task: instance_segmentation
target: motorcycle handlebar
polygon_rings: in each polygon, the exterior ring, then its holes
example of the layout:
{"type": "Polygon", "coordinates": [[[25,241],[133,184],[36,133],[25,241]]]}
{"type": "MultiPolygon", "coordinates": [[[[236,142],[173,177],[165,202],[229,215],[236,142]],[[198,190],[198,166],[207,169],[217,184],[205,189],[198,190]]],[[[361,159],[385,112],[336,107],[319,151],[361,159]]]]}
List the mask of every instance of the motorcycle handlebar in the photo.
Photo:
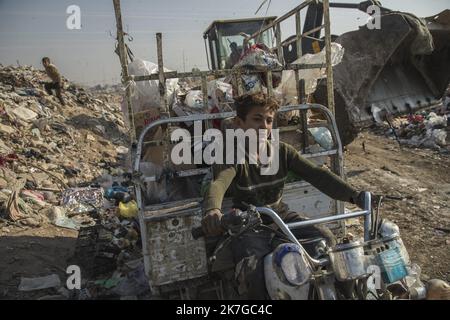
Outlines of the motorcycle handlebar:
{"type": "MultiPolygon", "coordinates": [[[[364,211],[355,212],[351,213],[343,214],[322,218],[314,219],[307,221],[297,222],[291,223],[286,225],[286,230],[289,235],[289,229],[293,227],[297,227],[335,221],[342,220],[359,216],[364,216],[364,240],[366,241],[370,240],[371,218],[370,214],[371,212],[371,195],[369,192],[365,192],[364,202],[364,211]]],[[[196,227],[191,230],[191,234],[195,240],[205,236],[205,234],[202,227],[196,227]]],[[[230,221],[221,221],[223,228],[224,226],[225,231],[229,225],[236,225],[240,221],[235,218],[242,219],[239,217],[235,217],[231,219],[224,219],[230,221]]],[[[279,216],[274,212],[265,208],[260,207],[256,209],[261,213],[265,214],[269,214],[273,219],[279,216]]],[[[285,224],[281,221],[280,226],[285,224]]],[[[222,216],[227,218],[227,215],[222,216]]]]}
{"type": "MultiPolygon", "coordinates": [[[[233,210],[221,216],[220,223],[223,230],[228,230],[233,227],[242,225],[245,222],[245,218],[240,215],[243,212],[234,208],[233,210]]],[[[202,227],[196,227],[191,230],[192,237],[193,235],[194,240],[198,240],[197,239],[205,236],[205,232],[204,232],[202,227]]]]}

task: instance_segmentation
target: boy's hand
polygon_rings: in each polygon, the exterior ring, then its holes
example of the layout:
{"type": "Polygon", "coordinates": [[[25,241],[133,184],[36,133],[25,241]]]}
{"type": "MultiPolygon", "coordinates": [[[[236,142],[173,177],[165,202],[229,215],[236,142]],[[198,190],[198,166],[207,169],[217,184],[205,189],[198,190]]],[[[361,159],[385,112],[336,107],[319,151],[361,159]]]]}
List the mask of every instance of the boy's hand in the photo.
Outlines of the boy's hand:
{"type": "MultiPolygon", "coordinates": [[[[356,204],[359,208],[364,209],[365,201],[365,192],[363,191],[359,193],[358,196],[353,199],[352,199],[354,204],[356,204]]],[[[380,200],[380,196],[375,194],[371,193],[371,204],[372,208],[376,208],[377,204],[378,206],[378,201],[380,200]]]]}
{"type": "Polygon", "coordinates": [[[213,210],[208,211],[202,220],[202,228],[204,232],[206,235],[215,236],[219,235],[223,233],[223,230],[221,226],[221,221],[222,215],[223,215],[221,211],[217,209],[213,209],[213,210]]]}

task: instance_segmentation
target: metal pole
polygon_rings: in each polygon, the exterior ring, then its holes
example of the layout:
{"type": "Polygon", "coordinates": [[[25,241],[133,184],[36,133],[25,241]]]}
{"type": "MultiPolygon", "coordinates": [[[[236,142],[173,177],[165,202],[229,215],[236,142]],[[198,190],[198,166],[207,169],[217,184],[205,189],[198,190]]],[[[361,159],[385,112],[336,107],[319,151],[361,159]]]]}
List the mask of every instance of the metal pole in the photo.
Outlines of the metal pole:
{"type": "Polygon", "coordinates": [[[244,82],[242,78],[242,75],[240,71],[241,70],[237,70],[237,72],[233,73],[234,78],[235,77],[238,94],[238,96],[239,96],[243,95],[244,89],[244,82]]]}
{"type": "Polygon", "coordinates": [[[302,221],[299,222],[287,223],[288,228],[291,229],[295,229],[307,227],[312,225],[316,225],[320,224],[327,223],[354,218],[368,215],[366,211],[357,211],[355,212],[354,212],[343,214],[336,215],[320,218],[302,221]]]}
{"type": "Polygon", "coordinates": [[[268,70],[266,74],[267,87],[267,91],[268,97],[272,97],[273,95],[273,82],[272,71],[270,70],[268,70]]]}
{"type": "MultiPolygon", "coordinates": [[[[308,138],[308,127],[307,110],[301,110],[300,113],[300,125],[302,133],[302,150],[305,155],[308,145],[309,147],[308,138]]],[[[305,83],[305,79],[298,79],[298,71],[294,71],[296,72],[297,90],[299,92],[298,101],[299,99],[299,104],[304,104],[306,101],[306,96],[305,92],[306,90],[305,83]]]]}
{"type": "MultiPolygon", "coordinates": [[[[217,78],[222,77],[228,76],[237,72],[230,69],[225,69],[221,70],[203,71],[190,72],[186,72],[168,71],[163,73],[166,79],[180,78],[193,77],[199,77],[203,75],[207,77],[212,76],[217,78]]],[[[287,70],[299,70],[312,69],[323,68],[324,63],[319,63],[317,64],[289,64],[281,68],[277,68],[271,69],[272,73],[275,72],[281,72],[287,70]]],[[[133,76],[133,78],[136,82],[140,81],[159,80],[159,74],[149,74],[147,75],[133,76]]],[[[260,74],[262,72],[258,70],[249,70],[245,70],[245,74],[248,75],[260,74]]]]}
{"type": "MultiPolygon", "coordinates": [[[[304,154],[306,153],[308,146],[309,148],[308,133],[307,114],[307,110],[300,110],[300,123],[302,134],[302,150],[304,154]]],[[[299,81],[301,83],[303,79],[299,81]]]]}
{"type": "Polygon", "coordinates": [[[328,107],[334,116],[335,115],[334,92],[333,78],[333,74],[331,56],[331,34],[330,25],[329,4],[329,0],[323,0],[323,7],[325,30],[325,41],[326,55],[327,89],[327,95],[328,107]]]}
{"type": "Polygon", "coordinates": [[[206,75],[202,75],[201,78],[201,88],[203,99],[203,107],[205,111],[208,109],[208,95],[207,80],[206,75]]]}
{"type": "MultiPolygon", "coordinates": [[[[170,118],[170,114],[169,109],[167,104],[166,93],[166,80],[164,72],[163,56],[162,41],[162,33],[156,33],[157,51],[158,67],[159,83],[160,103],[160,107],[159,107],[161,118],[170,118]]],[[[169,154],[170,145],[167,142],[164,147],[163,156],[163,167],[168,168],[170,163],[169,154]]],[[[163,127],[163,133],[165,141],[170,141],[170,124],[163,127]]]]}
{"type": "Polygon", "coordinates": [[[167,107],[166,94],[166,81],[164,73],[163,57],[162,48],[162,34],[160,33],[156,33],[157,49],[158,66],[159,80],[160,105],[160,109],[162,117],[163,116],[169,116],[169,112],[167,107]]]}
{"type": "Polygon", "coordinates": [[[296,45],[297,59],[301,57],[302,55],[302,48],[301,43],[302,39],[301,34],[301,20],[300,11],[299,11],[295,13],[296,27],[296,45]]]}
{"type": "MultiPolygon", "coordinates": [[[[211,70],[211,66],[209,58],[209,54],[206,38],[204,39],[205,51],[207,60],[208,70],[211,70]]],[[[211,51],[211,48],[210,49],[211,51]]]]}
{"type": "Polygon", "coordinates": [[[123,31],[122,18],[121,13],[120,0],[113,0],[114,7],[116,20],[117,36],[119,52],[119,57],[121,65],[122,71],[122,82],[126,87],[126,98],[128,114],[130,126],[130,138],[132,144],[136,142],[136,132],[134,118],[134,113],[132,108],[131,95],[131,91],[132,89],[128,80],[129,75],[128,72],[127,60],[125,44],[123,35],[123,31]]]}
{"type": "MultiPolygon", "coordinates": [[[[207,112],[208,108],[208,96],[207,79],[206,75],[202,75],[201,78],[201,88],[203,99],[203,106],[204,112],[207,112]]],[[[210,127],[211,122],[209,121],[208,120],[205,124],[205,129],[209,129],[210,127]]]]}
{"type": "Polygon", "coordinates": [[[283,48],[281,45],[281,26],[279,22],[276,26],[275,31],[276,29],[276,40],[278,59],[282,65],[284,65],[284,61],[283,48]]]}
{"type": "MultiPolygon", "coordinates": [[[[334,87],[333,70],[331,58],[331,35],[330,14],[329,9],[330,7],[329,0],[323,0],[323,9],[325,29],[325,40],[326,56],[327,90],[327,96],[328,108],[335,118],[336,115],[334,96],[334,87]]],[[[340,152],[337,157],[331,157],[331,164],[337,172],[338,171],[340,176],[343,176],[343,158],[340,152]]],[[[338,212],[344,209],[344,205],[341,201],[336,201],[336,208],[338,212]]],[[[365,221],[370,218],[370,214],[369,216],[365,215],[365,221]]],[[[343,231],[345,232],[345,224],[342,224],[343,231]]]]}
{"type": "Polygon", "coordinates": [[[297,102],[298,104],[302,104],[303,103],[302,98],[301,86],[299,76],[299,71],[297,70],[293,70],[295,78],[296,87],[297,97],[297,102]]]}
{"type": "Polygon", "coordinates": [[[370,239],[370,234],[372,222],[371,219],[371,196],[370,192],[365,192],[365,198],[364,209],[367,210],[367,214],[364,217],[364,241],[369,241],[370,239]]]}
{"type": "Polygon", "coordinates": [[[354,9],[358,9],[359,7],[359,3],[330,3],[330,7],[341,8],[354,9]]]}

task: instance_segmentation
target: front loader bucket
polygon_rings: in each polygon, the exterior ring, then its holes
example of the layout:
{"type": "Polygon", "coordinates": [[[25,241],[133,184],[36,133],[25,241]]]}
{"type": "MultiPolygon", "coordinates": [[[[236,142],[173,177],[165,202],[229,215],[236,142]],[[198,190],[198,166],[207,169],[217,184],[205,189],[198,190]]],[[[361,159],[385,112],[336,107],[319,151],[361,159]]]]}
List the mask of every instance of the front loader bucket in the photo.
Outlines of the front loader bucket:
{"type": "MultiPolygon", "coordinates": [[[[445,10],[438,15],[420,20],[409,13],[393,12],[381,16],[381,29],[370,30],[365,26],[356,31],[343,34],[335,40],[345,48],[343,60],[334,69],[335,108],[338,127],[344,145],[350,143],[361,129],[371,125],[374,121],[374,113],[378,113],[382,119],[386,113],[396,115],[408,113],[437,104],[445,92],[450,79],[450,10],[445,10]]],[[[315,94],[315,99],[320,103],[326,103],[326,89],[321,84],[315,94]]]]}

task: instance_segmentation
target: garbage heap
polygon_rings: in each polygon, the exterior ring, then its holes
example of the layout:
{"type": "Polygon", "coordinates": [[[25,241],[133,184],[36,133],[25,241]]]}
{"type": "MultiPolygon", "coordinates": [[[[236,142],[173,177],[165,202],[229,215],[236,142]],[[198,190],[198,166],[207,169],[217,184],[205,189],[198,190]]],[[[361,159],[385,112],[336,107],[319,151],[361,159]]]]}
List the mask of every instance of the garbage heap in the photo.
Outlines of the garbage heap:
{"type": "Polygon", "coordinates": [[[450,106],[446,106],[445,99],[442,104],[432,109],[422,111],[395,119],[393,127],[386,132],[386,134],[394,139],[396,135],[400,144],[418,148],[426,148],[436,150],[447,154],[450,150],[450,146],[447,139],[450,128],[450,106]]]}
{"type": "Polygon", "coordinates": [[[45,73],[30,66],[10,66],[4,67],[0,65],[0,236],[8,233],[15,227],[23,228],[36,227],[49,223],[59,226],[78,230],[82,226],[94,224],[92,210],[103,204],[103,191],[99,188],[99,182],[112,184],[112,177],[122,175],[121,162],[128,154],[126,131],[120,110],[118,94],[103,91],[100,96],[63,78],[63,96],[66,102],[66,106],[61,106],[57,98],[46,93],[41,82],[46,80],[45,73]]]}

